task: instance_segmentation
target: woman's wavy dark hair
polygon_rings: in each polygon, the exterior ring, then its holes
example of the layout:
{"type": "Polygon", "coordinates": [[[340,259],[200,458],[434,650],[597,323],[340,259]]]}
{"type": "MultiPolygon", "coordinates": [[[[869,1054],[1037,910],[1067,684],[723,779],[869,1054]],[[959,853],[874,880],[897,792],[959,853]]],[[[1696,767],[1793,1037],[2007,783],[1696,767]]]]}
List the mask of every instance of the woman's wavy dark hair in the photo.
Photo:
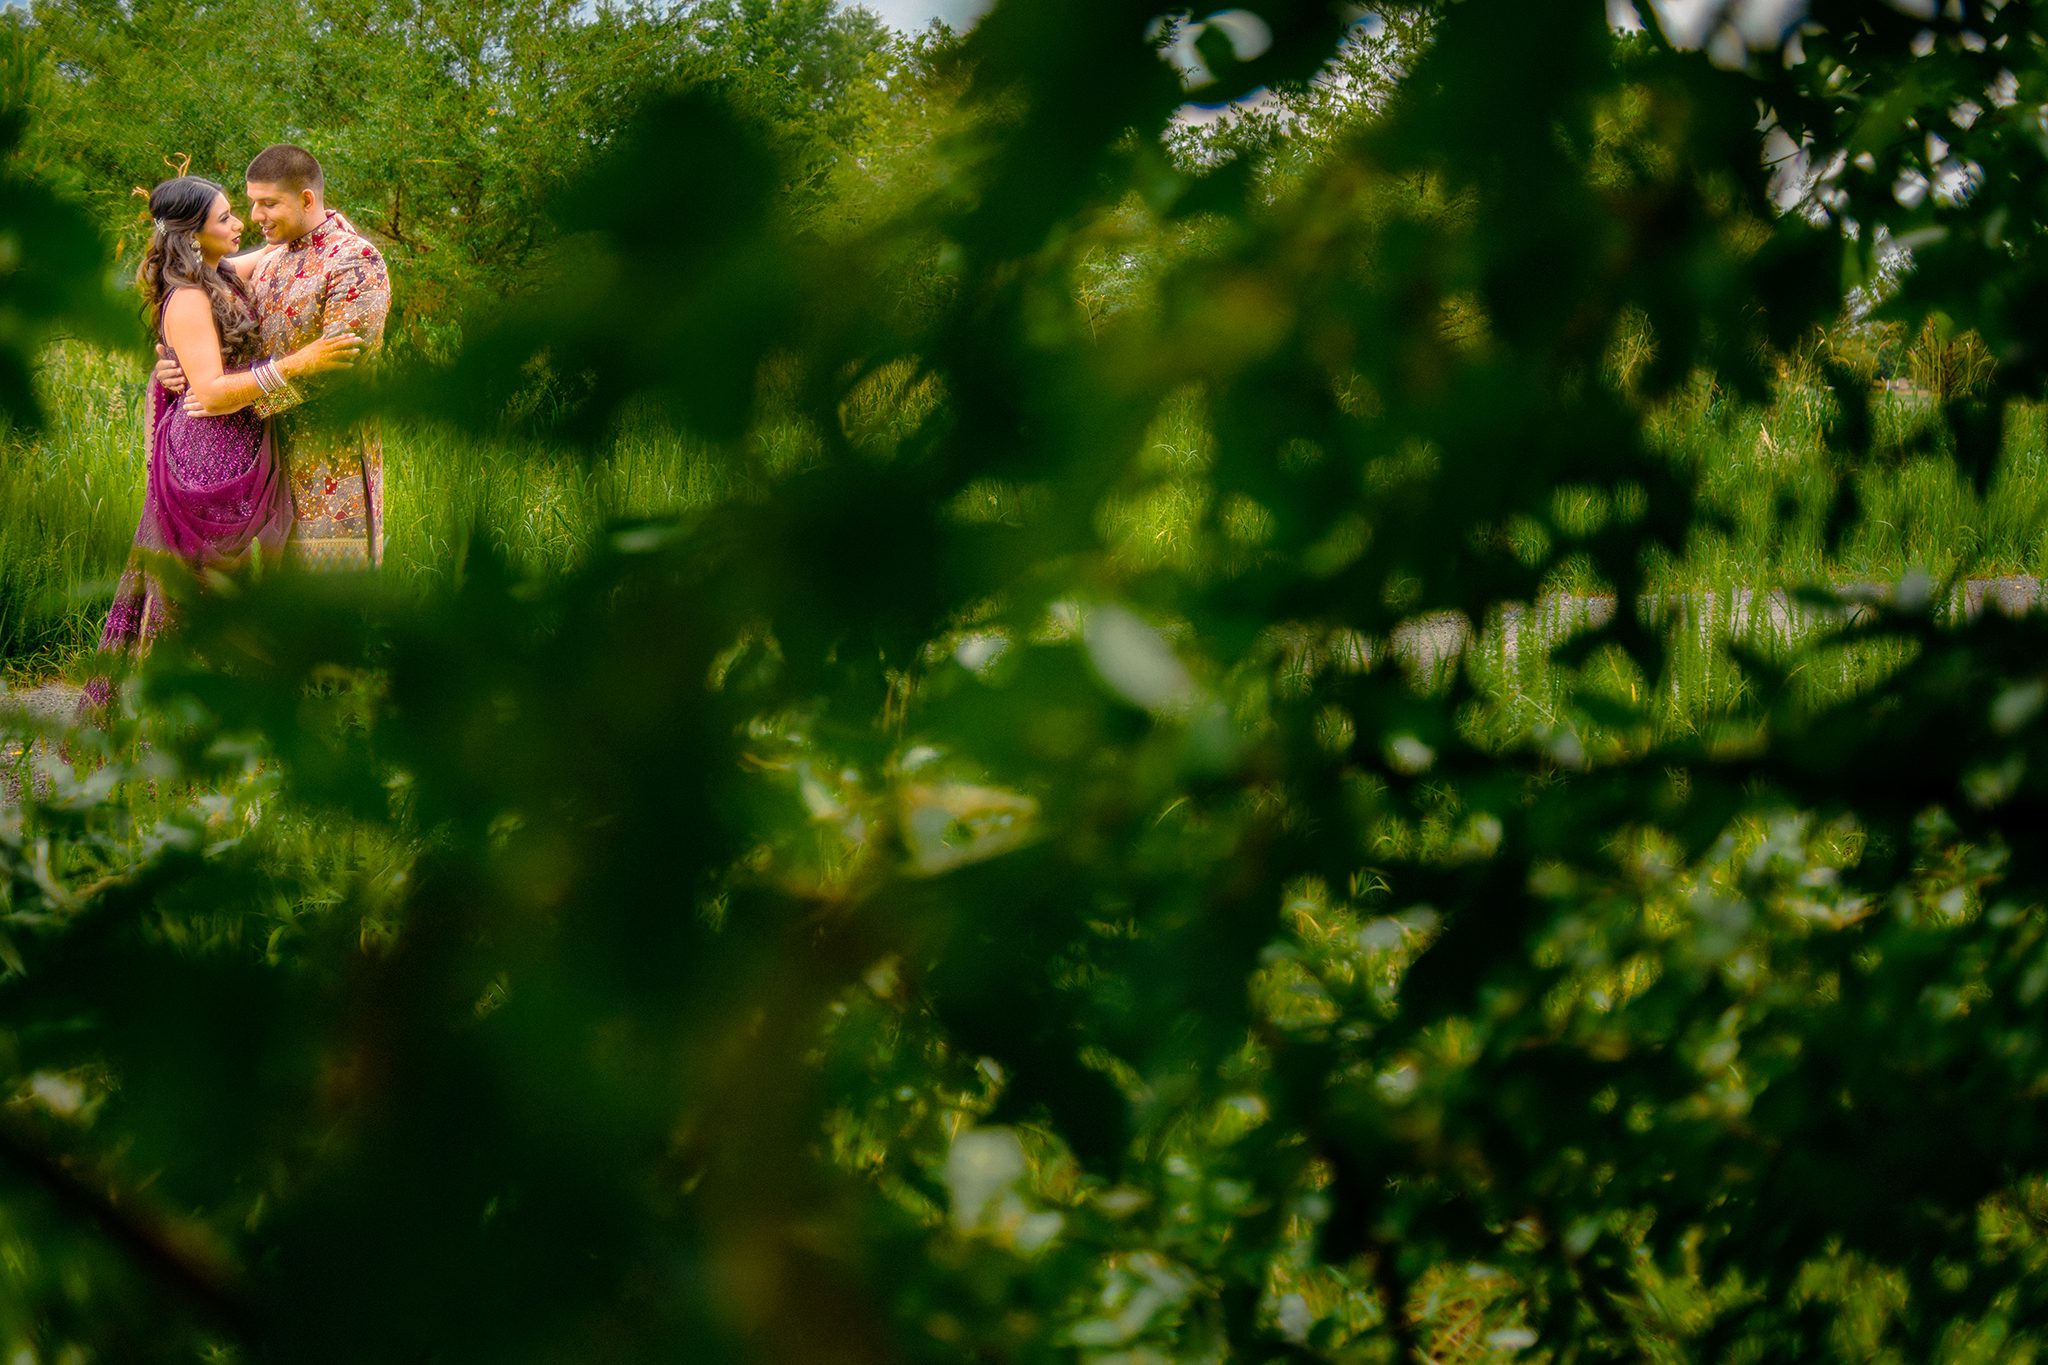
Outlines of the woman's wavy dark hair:
{"type": "Polygon", "coordinates": [[[172,289],[188,286],[202,288],[207,292],[220,336],[224,362],[231,365],[254,357],[262,349],[258,325],[242,296],[217,268],[205,265],[196,241],[217,197],[226,193],[218,184],[199,177],[181,176],[159,183],[149,195],[149,211],[156,224],[135,278],[143,299],[143,317],[154,333],[160,331],[162,307],[172,289]]]}

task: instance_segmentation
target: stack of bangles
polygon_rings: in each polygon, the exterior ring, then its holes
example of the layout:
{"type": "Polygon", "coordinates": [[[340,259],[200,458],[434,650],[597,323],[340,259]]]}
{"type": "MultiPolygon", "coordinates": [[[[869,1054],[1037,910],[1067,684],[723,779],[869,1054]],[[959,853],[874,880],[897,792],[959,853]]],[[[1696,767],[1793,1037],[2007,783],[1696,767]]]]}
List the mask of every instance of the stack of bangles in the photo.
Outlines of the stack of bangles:
{"type": "Polygon", "coordinates": [[[281,372],[275,358],[267,358],[253,366],[251,372],[265,396],[276,397],[283,393],[288,386],[288,382],[281,372]]]}

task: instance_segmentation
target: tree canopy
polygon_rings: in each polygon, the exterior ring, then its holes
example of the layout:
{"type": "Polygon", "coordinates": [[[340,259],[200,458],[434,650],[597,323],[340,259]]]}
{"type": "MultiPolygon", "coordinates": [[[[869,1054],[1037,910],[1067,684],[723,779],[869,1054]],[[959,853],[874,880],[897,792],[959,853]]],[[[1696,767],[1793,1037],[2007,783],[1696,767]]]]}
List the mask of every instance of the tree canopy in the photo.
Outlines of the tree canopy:
{"type": "Polygon", "coordinates": [[[303,5],[244,10],[179,0],[135,6],[54,0],[10,21],[25,69],[23,103],[39,111],[21,155],[46,183],[64,184],[101,217],[105,234],[132,252],[142,215],[129,197],[185,165],[238,191],[248,159],[271,142],[306,142],[324,163],[332,201],[382,242],[408,284],[397,303],[399,336],[437,355],[453,342],[457,311],[526,290],[551,232],[544,205],[657,92],[711,85],[777,135],[790,179],[813,200],[836,163],[861,154],[896,83],[899,96],[912,78],[913,52],[863,10],[840,11],[828,0],[662,0],[658,2],[303,5]]]}

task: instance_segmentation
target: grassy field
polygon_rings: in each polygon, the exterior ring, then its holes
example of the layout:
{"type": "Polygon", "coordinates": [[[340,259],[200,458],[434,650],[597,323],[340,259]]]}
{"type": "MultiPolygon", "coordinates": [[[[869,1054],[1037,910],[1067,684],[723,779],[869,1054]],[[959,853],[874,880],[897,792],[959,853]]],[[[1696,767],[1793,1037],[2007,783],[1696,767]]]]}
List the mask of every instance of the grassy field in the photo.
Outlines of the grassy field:
{"type": "MultiPolygon", "coordinates": [[[[46,352],[37,377],[49,420],[41,433],[0,432],[6,505],[0,516],[0,674],[16,685],[76,671],[93,647],[141,510],[145,479],[144,378],[141,360],[65,343],[46,352]]],[[[424,593],[449,584],[474,536],[482,536],[522,571],[540,573],[574,564],[599,530],[611,519],[706,507],[726,496],[734,483],[709,455],[662,433],[629,430],[593,457],[492,445],[435,426],[388,424],[384,435],[388,572],[408,588],[424,593]]]]}
{"type": "Polygon", "coordinates": [[[2048,438],[2044,438],[2044,411],[2036,405],[2012,411],[1998,469],[1981,500],[1958,468],[1927,397],[1889,394],[1875,406],[1871,456],[1862,468],[1848,471],[1828,448],[1826,429],[1836,416],[1833,397],[1812,384],[1787,383],[1767,409],[1736,403],[1704,381],[1659,417],[1652,434],[1673,457],[1698,472],[1703,497],[1730,522],[1727,531],[1697,530],[1687,557],[1653,575],[1662,586],[1683,590],[1729,583],[1782,585],[1804,581],[1893,581],[1909,569],[1923,569],[1939,581],[1958,572],[1970,575],[2039,573],[2048,559],[2048,438]],[[1842,478],[1854,484],[1861,512],[1833,554],[1823,535],[1830,504],[1842,478]]]}
{"type": "MultiPolygon", "coordinates": [[[[1656,590],[1729,602],[1738,594],[1812,582],[1889,582],[1914,569],[1934,576],[2039,573],[2048,565],[2048,421],[2038,406],[2013,411],[1999,468],[1980,499],[1937,437],[1928,399],[1897,394],[1878,401],[1873,458],[1846,473],[1827,442],[1834,400],[1818,385],[1787,380],[1770,406],[1738,403],[1704,379],[1659,415],[1650,435],[1668,457],[1695,471],[1703,497],[1722,524],[1697,528],[1685,556],[1650,566],[1656,590]],[[1825,540],[1828,511],[1844,481],[1854,485],[1861,511],[1831,552],[1825,540]]],[[[0,434],[7,497],[0,513],[0,674],[16,686],[79,673],[86,664],[139,513],[144,483],[141,360],[65,343],[47,351],[38,376],[50,418],[42,432],[0,434]]],[[[442,427],[392,422],[385,427],[389,576],[422,595],[452,583],[472,543],[491,544],[521,571],[540,575],[571,566],[612,520],[712,507],[741,488],[742,477],[715,453],[650,427],[628,430],[589,456],[475,440],[442,427]]],[[[1163,411],[1099,527],[1125,569],[1196,569],[1215,541],[1196,532],[1208,512],[1210,442],[1194,399],[1163,411]]],[[[1531,651],[1510,658],[1497,645],[1476,655],[1478,670],[1502,705],[1485,727],[1503,736],[1554,726],[1570,692],[1593,685],[1635,700],[1655,685],[1610,657],[1565,676],[1531,651]]],[[[1732,623],[1708,621],[1706,632],[1679,631],[1661,705],[1669,730],[1696,730],[1739,698],[1745,682],[1716,646],[1732,623]]],[[[1859,686],[1886,661],[1844,656],[1812,670],[1802,683],[1819,697],[1859,686]]],[[[1562,488],[1555,509],[1563,525],[1601,514],[1593,494],[1562,488]]],[[[1569,560],[1550,580],[1558,592],[1597,593],[1605,587],[1569,560]]],[[[763,451],[771,467],[802,455],[763,451]]],[[[1224,538],[1241,509],[1224,509],[1224,538]]]]}

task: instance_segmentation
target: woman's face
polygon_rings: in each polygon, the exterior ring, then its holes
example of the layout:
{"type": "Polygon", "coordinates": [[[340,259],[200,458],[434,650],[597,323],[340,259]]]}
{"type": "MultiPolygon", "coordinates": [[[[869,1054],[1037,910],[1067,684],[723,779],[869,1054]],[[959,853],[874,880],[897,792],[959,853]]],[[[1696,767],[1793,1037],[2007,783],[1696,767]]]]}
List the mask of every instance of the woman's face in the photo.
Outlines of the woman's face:
{"type": "Polygon", "coordinates": [[[235,215],[225,194],[217,194],[198,233],[198,244],[203,260],[212,265],[235,250],[240,246],[244,224],[235,215]]]}

